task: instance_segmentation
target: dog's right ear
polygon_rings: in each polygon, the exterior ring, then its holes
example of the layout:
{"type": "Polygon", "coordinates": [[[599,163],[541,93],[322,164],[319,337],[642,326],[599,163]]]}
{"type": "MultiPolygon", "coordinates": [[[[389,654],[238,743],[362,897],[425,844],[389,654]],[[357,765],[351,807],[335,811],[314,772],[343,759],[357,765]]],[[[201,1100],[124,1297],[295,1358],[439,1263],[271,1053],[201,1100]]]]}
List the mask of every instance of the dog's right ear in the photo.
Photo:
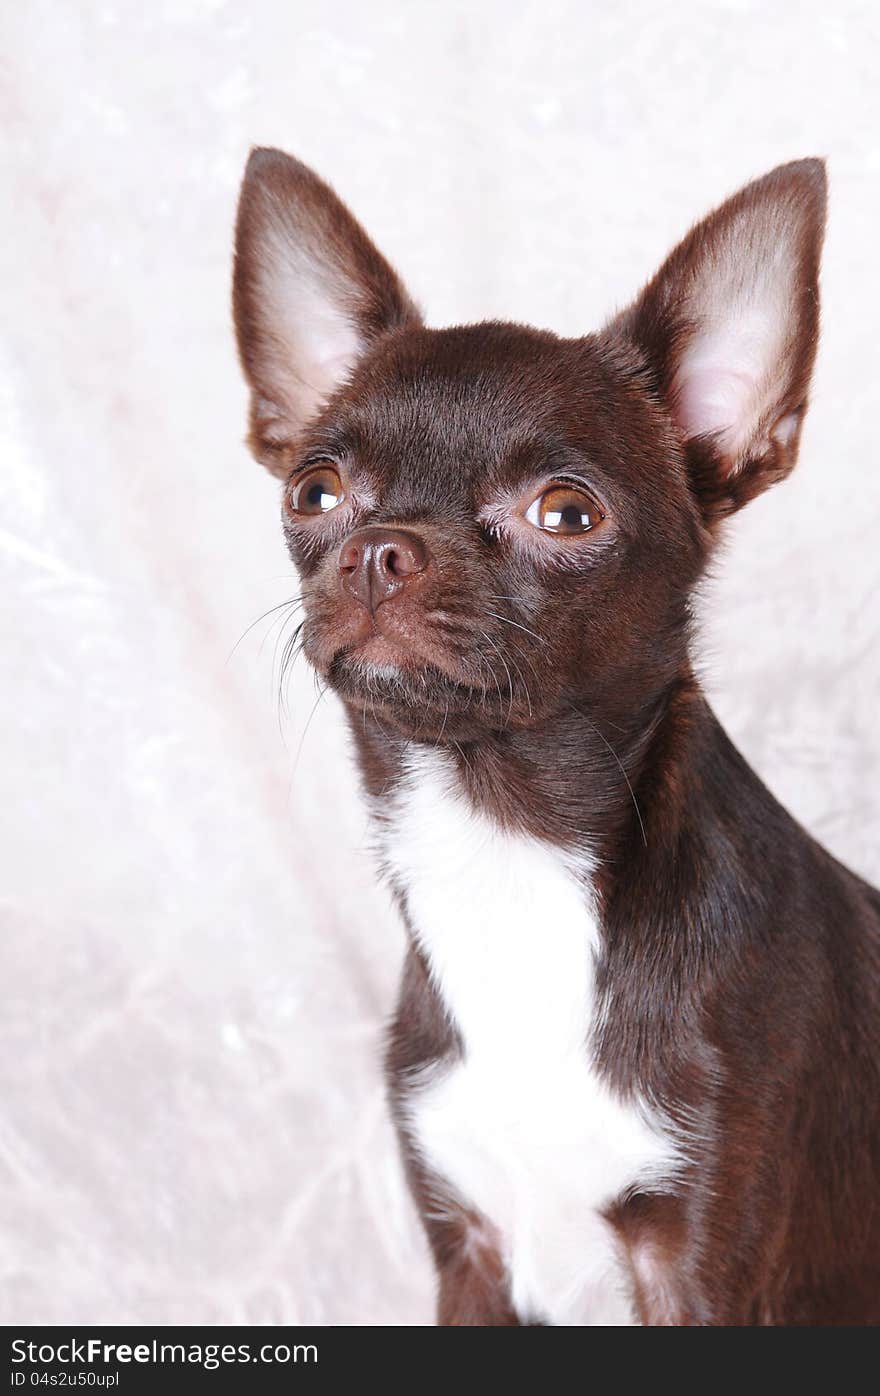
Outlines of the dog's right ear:
{"type": "Polygon", "coordinates": [[[249,443],[256,457],[276,474],[287,475],[290,445],[350,373],[359,358],[379,335],[421,318],[396,275],[334,192],[303,164],[275,149],[254,149],[247,164],[238,207],[233,288],[233,308],[239,355],[252,392],[249,443]]]}

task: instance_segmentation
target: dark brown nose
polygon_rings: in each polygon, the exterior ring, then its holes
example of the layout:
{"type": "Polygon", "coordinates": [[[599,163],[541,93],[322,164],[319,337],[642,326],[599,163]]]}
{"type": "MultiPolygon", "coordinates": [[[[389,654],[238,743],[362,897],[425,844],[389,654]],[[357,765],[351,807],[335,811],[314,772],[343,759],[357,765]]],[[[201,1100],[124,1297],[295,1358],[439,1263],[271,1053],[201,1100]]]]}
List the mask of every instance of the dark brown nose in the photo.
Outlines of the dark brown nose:
{"type": "Polygon", "coordinates": [[[367,526],[354,531],[343,544],[338,557],[338,566],[342,586],[372,613],[383,603],[403,590],[409,581],[427,569],[430,558],[426,545],[416,533],[404,529],[379,526],[367,526]]]}

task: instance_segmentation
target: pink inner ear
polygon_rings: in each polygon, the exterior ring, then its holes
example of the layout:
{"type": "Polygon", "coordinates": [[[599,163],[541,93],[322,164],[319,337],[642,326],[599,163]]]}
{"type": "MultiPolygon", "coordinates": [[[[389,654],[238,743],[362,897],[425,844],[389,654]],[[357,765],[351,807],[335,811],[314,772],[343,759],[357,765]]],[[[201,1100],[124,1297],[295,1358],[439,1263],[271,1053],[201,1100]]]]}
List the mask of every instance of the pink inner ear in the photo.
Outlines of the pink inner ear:
{"type": "Polygon", "coordinates": [[[703,367],[685,362],[677,375],[674,387],[674,419],[687,439],[713,434],[721,451],[733,463],[747,444],[754,429],[756,386],[754,378],[750,374],[712,366],[703,367]]]}
{"type": "Polygon", "coordinates": [[[778,420],[772,429],[770,437],[784,447],[788,446],[794,437],[799,424],[799,414],[795,412],[786,414],[778,420]]]}
{"type": "Polygon", "coordinates": [[[714,472],[723,476],[759,462],[773,467],[772,479],[793,463],[817,334],[817,273],[824,218],[824,177],[820,161],[806,161],[782,167],[737,194],[694,229],[669,258],[634,308],[634,325],[661,372],[671,415],[686,441],[705,437],[711,444],[714,472]],[[666,325],[665,335],[658,341],[658,325],[666,325]]]}

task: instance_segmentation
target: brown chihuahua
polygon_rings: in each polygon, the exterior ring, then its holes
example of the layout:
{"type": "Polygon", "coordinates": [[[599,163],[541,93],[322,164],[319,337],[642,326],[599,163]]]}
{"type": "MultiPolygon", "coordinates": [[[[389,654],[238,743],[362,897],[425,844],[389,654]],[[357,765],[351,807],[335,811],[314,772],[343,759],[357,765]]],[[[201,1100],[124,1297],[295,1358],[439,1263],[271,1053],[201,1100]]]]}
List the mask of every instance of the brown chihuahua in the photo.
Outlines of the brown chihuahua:
{"type": "Polygon", "coordinates": [[[692,598],[725,517],[794,467],[817,343],[819,266],[827,183],[819,160],[792,162],[748,186],[692,230],[633,304],[598,333],[574,340],[504,322],[429,330],[397,277],[335,194],[301,163],[276,150],[255,150],[245,170],[238,220],[233,303],[241,361],[252,391],[250,447],[284,482],[284,532],[304,587],[303,651],[347,708],[384,867],[410,938],[387,1064],[390,1096],[410,1185],[436,1262],[441,1324],[863,1325],[880,1322],[880,894],[835,861],[779,806],[721,730],[692,672],[692,598]]]}

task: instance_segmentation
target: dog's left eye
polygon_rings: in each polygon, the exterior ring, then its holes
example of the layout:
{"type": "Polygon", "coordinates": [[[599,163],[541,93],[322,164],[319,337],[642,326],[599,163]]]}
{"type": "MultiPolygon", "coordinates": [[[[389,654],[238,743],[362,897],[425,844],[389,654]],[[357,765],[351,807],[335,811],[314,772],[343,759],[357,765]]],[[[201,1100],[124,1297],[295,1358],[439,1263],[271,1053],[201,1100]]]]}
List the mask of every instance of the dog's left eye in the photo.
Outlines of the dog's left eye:
{"type": "Polygon", "coordinates": [[[582,534],[592,529],[604,516],[595,501],[583,491],[569,485],[556,485],[546,490],[533,501],[524,515],[527,521],[541,530],[560,535],[582,534]]]}

